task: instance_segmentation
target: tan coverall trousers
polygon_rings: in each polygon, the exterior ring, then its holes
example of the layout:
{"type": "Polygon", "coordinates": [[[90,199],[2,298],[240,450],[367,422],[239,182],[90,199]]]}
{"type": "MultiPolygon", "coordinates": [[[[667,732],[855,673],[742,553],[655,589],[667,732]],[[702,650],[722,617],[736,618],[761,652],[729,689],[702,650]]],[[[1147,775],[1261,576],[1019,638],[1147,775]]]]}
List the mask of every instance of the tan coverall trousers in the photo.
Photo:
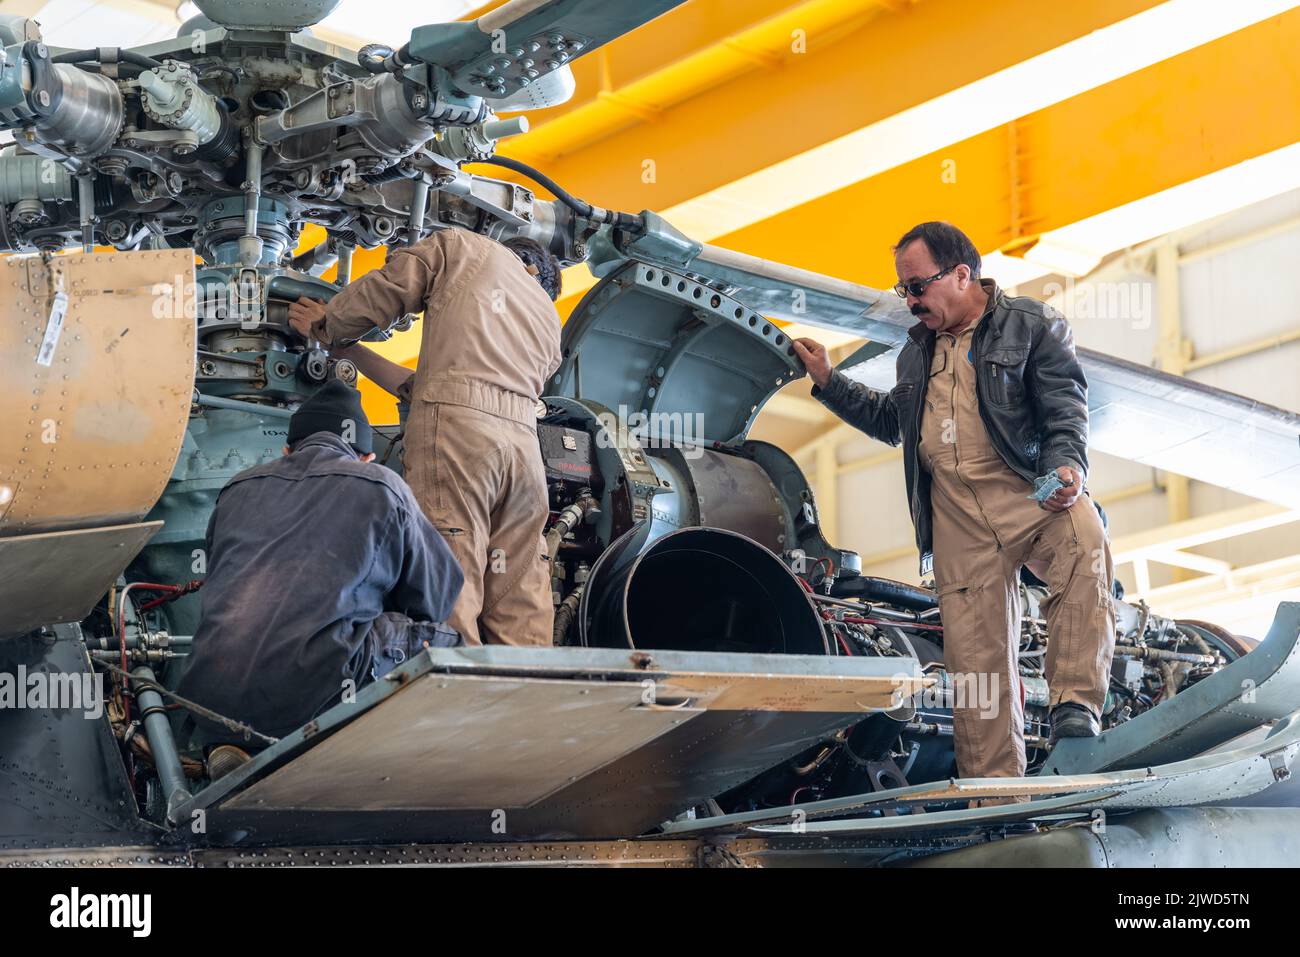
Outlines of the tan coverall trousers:
{"type": "Polygon", "coordinates": [[[1050,596],[1043,604],[1049,635],[1044,674],[1050,686],[1050,707],[1069,701],[1085,705],[1099,719],[1108,686],[1115,627],[1112,599],[1113,562],[1101,519],[1086,491],[1064,512],[1048,512],[1028,497],[1033,485],[1011,470],[992,446],[979,412],[974,367],[969,357],[976,322],[958,336],[938,334],[922,419],[920,461],[931,472],[934,569],[944,631],[945,666],[954,679],[960,706],[953,710],[957,772],[963,777],[1021,776],[1025,773],[1024,713],[1018,663],[1021,628],[1019,570],[1028,563],[1047,583],[1050,596]]]}
{"type": "Polygon", "coordinates": [[[475,383],[466,386],[472,404],[414,400],[406,424],[404,462],[407,479],[425,514],[439,531],[464,570],[464,586],[447,624],[460,631],[467,644],[551,645],[553,626],[549,564],[543,531],[549,513],[547,491],[536,431],[534,402],[475,383]]]}
{"type": "Polygon", "coordinates": [[[541,560],[543,528],[548,514],[544,472],[536,431],[536,402],[561,360],[559,320],[551,300],[512,252],[492,239],[461,228],[446,228],[409,247],[391,248],[385,266],[359,278],[331,300],[316,335],[325,344],[352,339],[407,313],[423,312],[419,365],[397,394],[411,403],[405,438],[405,474],[427,517],[440,530],[465,572],[465,582],[450,623],[470,643],[551,644],[553,615],[548,565],[541,560]]]}

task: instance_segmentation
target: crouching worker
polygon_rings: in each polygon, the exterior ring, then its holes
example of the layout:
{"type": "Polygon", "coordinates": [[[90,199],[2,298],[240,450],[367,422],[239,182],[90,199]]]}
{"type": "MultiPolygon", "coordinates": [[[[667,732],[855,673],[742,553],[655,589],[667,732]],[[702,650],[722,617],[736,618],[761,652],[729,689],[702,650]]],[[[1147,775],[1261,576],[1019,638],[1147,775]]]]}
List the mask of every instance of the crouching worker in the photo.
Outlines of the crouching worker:
{"type": "MultiPolygon", "coordinates": [[[[439,647],[462,644],[458,634],[444,625],[462,589],[463,572],[438,532],[425,517],[403,478],[373,462],[372,434],[358,392],[335,379],[302,404],[290,420],[285,457],[238,473],[221,491],[207,530],[208,573],[201,593],[201,614],[187,671],[177,693],[269,736],[285,736],[429,645],[439,647]]],[[[206,743],[231,742],[246,746],[239,733],[198,718],[199,729],[206,743]]]]}

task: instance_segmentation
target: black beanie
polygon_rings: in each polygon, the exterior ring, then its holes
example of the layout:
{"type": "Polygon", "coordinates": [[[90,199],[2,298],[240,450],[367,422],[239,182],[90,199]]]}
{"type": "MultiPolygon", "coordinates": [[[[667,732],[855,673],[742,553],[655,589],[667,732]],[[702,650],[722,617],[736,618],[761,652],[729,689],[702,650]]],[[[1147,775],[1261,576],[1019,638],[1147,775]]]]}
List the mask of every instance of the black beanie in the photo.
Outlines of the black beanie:
{"type": "Polygon", "coordinates": [[[289,420],[288,444],[292,448],[299,441],[317,432],[330,432],[345,439],[360,456],[373,452],[373,433],[362,406],[360,392],[337,379],[333,379],[302,403],[289,420]]]}

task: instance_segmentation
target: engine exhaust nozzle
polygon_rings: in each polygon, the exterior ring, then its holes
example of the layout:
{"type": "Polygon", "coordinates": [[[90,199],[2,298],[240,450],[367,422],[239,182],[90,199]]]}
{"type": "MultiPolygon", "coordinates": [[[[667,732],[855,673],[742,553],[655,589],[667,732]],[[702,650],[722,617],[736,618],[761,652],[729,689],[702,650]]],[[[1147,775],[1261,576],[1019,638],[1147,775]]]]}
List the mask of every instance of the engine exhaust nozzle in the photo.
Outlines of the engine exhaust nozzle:
{"type": "Polygon", "coordinates": [[[665,650],[824,655],[828,651],[820,619],[801,583],[775,554],[745,536],[718,528],[685,528],[655,539],[632,557],[635,542],[623,542],[624,548],[610,548],[610,562],[597,563],[587,587],[580,626],[583,643],[591,646],[665,650]]]}

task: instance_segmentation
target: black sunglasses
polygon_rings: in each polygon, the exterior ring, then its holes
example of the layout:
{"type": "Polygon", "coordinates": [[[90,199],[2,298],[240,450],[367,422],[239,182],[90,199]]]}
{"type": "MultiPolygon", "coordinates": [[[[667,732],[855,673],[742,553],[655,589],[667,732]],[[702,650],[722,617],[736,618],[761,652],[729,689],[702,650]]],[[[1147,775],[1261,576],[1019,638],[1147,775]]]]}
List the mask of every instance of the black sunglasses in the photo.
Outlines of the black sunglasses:
{"type": "Polygon", "coordinates": [[[892,288],[899,297],[905,300],[909,294],[914,297],[920,298],[930,284],[942,278],[956,268],[955,264],[928,278],[920,280],[913,280],[909,282],[899,282],[892,288]]]}

